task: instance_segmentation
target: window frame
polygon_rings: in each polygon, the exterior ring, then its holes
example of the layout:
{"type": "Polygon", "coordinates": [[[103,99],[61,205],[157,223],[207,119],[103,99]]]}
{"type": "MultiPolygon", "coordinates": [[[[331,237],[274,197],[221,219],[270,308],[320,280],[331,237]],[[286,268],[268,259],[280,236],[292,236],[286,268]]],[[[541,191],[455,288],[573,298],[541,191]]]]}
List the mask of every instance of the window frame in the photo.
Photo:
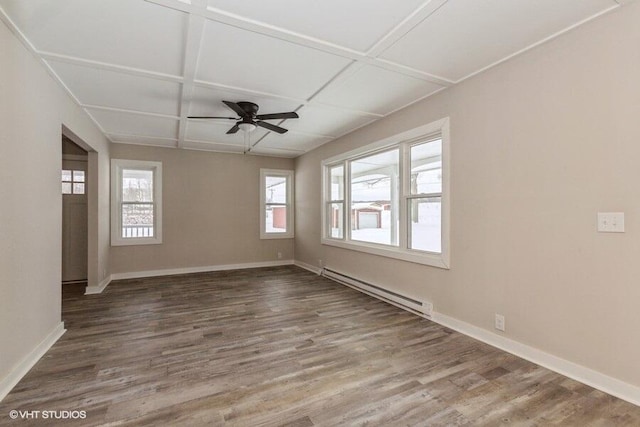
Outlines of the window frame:
{"type": "Polygon", "coordinates": [[[62,190],[62,194],[66,196],[73,195],[86,195],[87,185],[87,171],[80,169],[68,169],[62,168],[61,170],[62,172],[66,171],[70,172],[71,180],[68,181],[63,179],[62,177],[61,184],[71,184],[71,192],[66,193],[62,190]],[[76,172],[83,172],[84,176],[82,181],[76,181],[76,172]],[[75,192],[75,184],[82,184],[83,192],[75,192]]]}
{"type": "Polygon", "coordinates": [[[321,222],[321,244],[333,246],[446,269],[450,268],[450,143],[449,117],[388,137],[351,151],[323,160],[321,164],[322,181],[321,186],[321,222]],[[400,161],[398,174],[399,188],[398,196],[399,202],[398,210],[399,222],[399,246],[396,246],[351,240],[351,187],[350,183],[351,171],[351,162],[364,157],[394,149],[400,148],[400,161]],[[442,139],[442,183],[441,204],[441,253],[409,249],[410,239],[410,212],[409,205],[412,199],[425,198],[423,194],[411,195],[410,174],[411,169],[410,150],[412,146],[427,142],[436,138],[442,139]],[[342,221],[343,227],[342,238],[329,237],[331,229],[327,210],[331,203],[330,196],[330,169],[337,166],[343,166],[344,170],[343,216],[342,221]]]}
{"type": "Polygon", "coordinates": [[[145,245],[162,243],[162,163],[155,161],[147,161],[120,159],[111,159],[111,246],[145,245]],[[154,222],[153,227],[154,233],[154,237],[122,237],[122,172],[126,169],[153,171],[153,194],[154,222]]]}
{"type": "Polygon", "coordinates": [[[285,239],[294,238],[294,171],[281,169],[260,169],[260,239],[285,239]],[[286,213],[286,232],[266,232],[266,209],[268,205],[285,206],[287,210],[286,213]],[[267,177],[285,177],[287,187],[286,196],[286,203],[266,203],[266,181],[267,177]]]}

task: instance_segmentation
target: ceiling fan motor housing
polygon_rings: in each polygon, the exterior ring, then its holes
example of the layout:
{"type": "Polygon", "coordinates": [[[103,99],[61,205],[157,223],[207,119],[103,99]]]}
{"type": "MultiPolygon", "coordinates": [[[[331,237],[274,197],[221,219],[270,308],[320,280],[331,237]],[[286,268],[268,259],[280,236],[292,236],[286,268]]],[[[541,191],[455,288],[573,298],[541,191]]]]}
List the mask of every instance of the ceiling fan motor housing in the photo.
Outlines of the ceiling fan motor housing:
{"type": "Polygon", "coordinates": [[[241,101],[242,102],[237,102],[237,104],[248,116],[252,118],[255,117],[260,107],[256,104],[251,102],[241,101]]]}

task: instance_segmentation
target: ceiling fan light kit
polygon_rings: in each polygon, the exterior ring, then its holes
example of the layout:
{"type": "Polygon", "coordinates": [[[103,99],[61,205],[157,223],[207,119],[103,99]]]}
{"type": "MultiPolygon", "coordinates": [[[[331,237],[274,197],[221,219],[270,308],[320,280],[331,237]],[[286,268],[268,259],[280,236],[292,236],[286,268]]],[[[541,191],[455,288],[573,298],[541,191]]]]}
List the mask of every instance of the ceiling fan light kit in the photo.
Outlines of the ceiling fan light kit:
{"type": "Polygon", "coordinates": [[[246,132],[250,132],[254,131],[257,127],[255,124],[247,122],[242,122],[238,124],[238,127],[241,131],[246,132]]]}

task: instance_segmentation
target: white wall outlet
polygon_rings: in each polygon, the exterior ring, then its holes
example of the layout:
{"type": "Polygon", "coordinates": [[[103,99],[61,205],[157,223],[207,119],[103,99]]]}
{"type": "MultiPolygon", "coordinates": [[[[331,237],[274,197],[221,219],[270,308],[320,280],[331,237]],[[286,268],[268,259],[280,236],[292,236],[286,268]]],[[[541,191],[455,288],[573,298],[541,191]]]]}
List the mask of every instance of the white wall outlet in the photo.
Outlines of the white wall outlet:
{"type": "Polygon", "coordinates": [[[495,329],[505,332],[505,319],[504,315],[498,314],[496,312],[495,317],[495,329]]]}
{"type": "Polygon", "coordinates": [[[423,312],[426,316],[431,317],[432,317],[433,313],[433,304],[429,302],[425,301],[423,303],[423,312]]]}
{"type": "Polygon", "coordinates": [[[282,259],[282,254],[281,252],[277,252],[277,257],[278,259],[282,259]]]}
{"type": "Polygon", "coordinates": [[[323,267],[323,261],[322,259],[318,259],[318,265],[319,267],[323,267]]]}
{"type": "Polygon", "coordinates": [[[597,228],[598,232],[602,232],[621,233],[625,232],[625,220],[623,212],[599,212],[597,215],[597,228]]]}

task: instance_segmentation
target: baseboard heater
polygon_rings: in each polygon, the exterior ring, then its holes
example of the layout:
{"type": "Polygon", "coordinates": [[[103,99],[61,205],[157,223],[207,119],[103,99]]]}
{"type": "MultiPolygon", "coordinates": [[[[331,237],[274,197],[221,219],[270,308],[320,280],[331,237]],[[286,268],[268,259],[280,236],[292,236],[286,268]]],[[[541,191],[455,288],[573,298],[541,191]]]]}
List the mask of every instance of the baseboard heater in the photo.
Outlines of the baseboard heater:
{"type": "Polygon", "coordinates": [[[364,281],[347,275],[328,268],[322,268],[321,275],[339,283],[350,287],[403,309],[421,316],[430,318],[433,310],[433,306],[430,302],[424,301],[420,301],[415,299],[364,281]]]}

